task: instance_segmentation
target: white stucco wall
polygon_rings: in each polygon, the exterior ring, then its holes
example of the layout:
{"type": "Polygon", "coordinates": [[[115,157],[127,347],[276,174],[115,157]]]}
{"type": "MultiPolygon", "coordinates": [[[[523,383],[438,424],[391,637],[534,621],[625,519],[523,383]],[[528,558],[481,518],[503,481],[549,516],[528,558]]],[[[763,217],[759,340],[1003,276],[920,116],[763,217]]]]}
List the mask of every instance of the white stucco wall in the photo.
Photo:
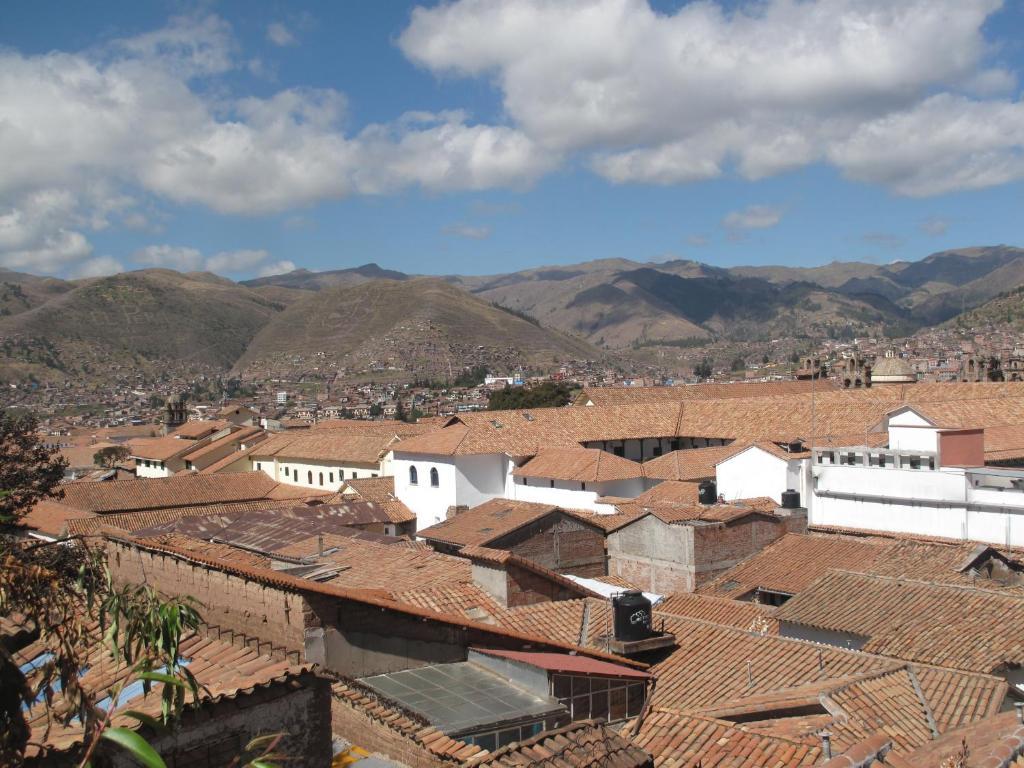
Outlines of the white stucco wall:
{"type": "Polygon", "coordinates": [[[407,455],[396,453],[392,462],[392,468],[395,479],[395,494],[417,517],[417,529],[420,530],[446,519],[448,508],[457,504],[457,487],[455,459],[449,456],[407,455]],[[430,468],[438,470],[439,485],[435,488],[430,485],[430,468]],[[409,469],[413,465],[417,470],[417,484],[411,485],[409,469]]]}
{"type": "Polygon", "coordinates": [[[152,460],[147,460],[136,457],[136,476],[142,478],[162,478],[171,476],[175,473],[163,462],[152,460]],[[149,461],[150,466],[145,466],[146,461],[149,461]]]}
{"type": "Polygon", "coordinates": [[[799,484],[795,487],[790,483],[799,481],[797,469],[790,471],[789,462],[756,447],[752,447],[718,464],[716,468],[716,481],[718,493],[724,496],[727,501],[765,496],[781,503],[781,493],[790,487],[799,490],[799,484]]]}
{"type": "Polygon", "coordinates": [[[338,491],[345,480],[382,476],[381,465],[335,461],[313,461],[274,457],[267,459],[258,458],[252,460],[252,469],[263,472],[276,481],[291,485],[321,490],[338,491]],[[312,482],[308,481],[310,471],[312,475],[312,482]],[[321,472],[324,482],[320,483],[321,472]],[[284,474],[287,467],[288,475],[284,474]]]}
{"type": "Polygon", "coordinates": [[[597,499],[601,496],[612,495],[633,498],[643,491],[643,479],[638,479],[605,483],[588,483],[585,490],[581,489],[581,484],[577,481],[553,480],[554,488],[551,480],[540,478],[515,478],[516,482],[510,486],[511,493],[508,497],[513,499],[537,503],[557,505],[565,508],[590,510],[604,514],[613,514],[617,510],[611,505],[598,503],[597,499]]]}
{"type": "Polygon", "coordinates": [[[936,471],[854,466],[814,465],[814,492],[809,501],[809,521],[812,525],[835,526],[971,540],[999,545],[1024,546],[1024,492],[1013,490],[1002,491],[970,487],[963,469],[945,468],[936,471]]]}

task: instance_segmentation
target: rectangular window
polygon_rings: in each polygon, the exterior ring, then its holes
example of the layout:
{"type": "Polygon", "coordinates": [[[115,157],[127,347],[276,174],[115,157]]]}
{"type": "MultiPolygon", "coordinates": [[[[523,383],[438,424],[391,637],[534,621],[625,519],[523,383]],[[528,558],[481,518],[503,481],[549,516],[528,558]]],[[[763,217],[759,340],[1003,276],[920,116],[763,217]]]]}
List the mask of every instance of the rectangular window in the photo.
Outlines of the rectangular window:
{"type": "Polygon", "coordinates": [[[334,474],[335,473],[331,472],[329,474],[329,481],[332,485],[334,482],[334,474]]]}
{"type": "Polygon", "coordinates": [[[284,469],[284,474],[286,478],[291,476],[290,475],[290,471],[289,467],[285,466],[284,469]]]}

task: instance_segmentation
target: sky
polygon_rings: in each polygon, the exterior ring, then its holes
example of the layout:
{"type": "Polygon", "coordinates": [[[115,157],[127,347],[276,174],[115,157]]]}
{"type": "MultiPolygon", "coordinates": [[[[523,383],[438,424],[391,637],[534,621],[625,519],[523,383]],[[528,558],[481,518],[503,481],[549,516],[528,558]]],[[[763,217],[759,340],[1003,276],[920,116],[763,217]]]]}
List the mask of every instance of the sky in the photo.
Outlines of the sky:
{"type": "Polygon", "coordinates": [[[968,245],[1024,244],[1024,100],[1024,2],[992,0],[783,0],[678,2],[638,0],[469,0],[416,4],[375,0],[308,2],[62,2],[5,0],[0,30],[0,268],[65,277],[87,277],[149,267],[211,271],[237,279],[290,271],[339,269],[372,262],[414,274],[489,274],[603,258],[655,261],[691,259],[721,266],[756,264],[818,265],[835,260],[886,263],[968,245]]]}

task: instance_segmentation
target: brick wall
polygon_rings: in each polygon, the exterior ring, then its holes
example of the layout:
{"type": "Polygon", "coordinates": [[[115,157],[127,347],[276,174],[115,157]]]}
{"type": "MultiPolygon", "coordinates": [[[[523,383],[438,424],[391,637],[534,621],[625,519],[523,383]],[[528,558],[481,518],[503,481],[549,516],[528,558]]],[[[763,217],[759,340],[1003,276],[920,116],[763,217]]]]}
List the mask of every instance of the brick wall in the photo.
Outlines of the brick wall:
{"type": "Polygon", "coordinates": [[[342,698],[335,696],[332,701],[331,714],[331,724],[333,732],[350,743],[371,753],[380,754],[412,768],[433,768],[446,764],[423,747],[377,720],[370,717],[362,711],[353,707],[342,698]]]}
{"type": "Polygon", "coordinates": [[[606,571],[605,560],[605,537],[603,531],[585,524],[566,514],[559,512],[547,516],[506,536],[492,542],[489,546],[512,552],[556,572],[585,576],[605,575],[606,571]]]}
{"type": "Polygon", "coordinates": [[[731,525],[700,527],[694,527],[694,546],[695,586],[701,586],[740,561],[759,551],[787,533],[787,525],[783,520],[760,517],[750,517],[731,525]]]}
{"type": "Polygon", "coordinates": [[[304,610],[306,606],[301,596],[167,555],[151,552],[111,541],[108,545],[108,562],[114,581],[119,584],[147,584],[165,595],[193,595],[201,604],[200,612],[206,624],[234,630],[274,646],[294,651],[302,651],[304,646],[304,610]]]}
{"type": "Polygon", "coordinates": [[[508,607],[531,605],[536,603],[570,599],[581,596],[580,591],[572,589],[552,581],[548,578],[514,565],[509,565],[507,569],[507,601],[508,607]]]}

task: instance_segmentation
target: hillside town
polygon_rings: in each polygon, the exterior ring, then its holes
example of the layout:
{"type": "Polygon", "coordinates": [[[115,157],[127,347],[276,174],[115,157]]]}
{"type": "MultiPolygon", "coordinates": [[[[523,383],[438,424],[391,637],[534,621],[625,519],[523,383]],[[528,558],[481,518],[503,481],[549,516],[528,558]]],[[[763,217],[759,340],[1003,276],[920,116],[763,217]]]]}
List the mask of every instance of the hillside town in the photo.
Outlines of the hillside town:
{"type": "Polygon", "coordinates": [[[1024,3],[1002,0],[402,0],[356,2],[3,0],[0,20],[0,768],[1024,768],[1024,3]]]}
{"type": "MultiPolygon", "coordinates": [[[[1024,381],[926,381],[893,352],[875,362],[861,387],[825,375],[783,380],[665,386],[582,386],[567,406],[476,411],[403,420],[322,413],[266,417],[256,401],[236,400],[206,409],[169,395],[159,423],[97,430],[92,444],[64,445],[71,436],[39,435],[69,460],[61,493],[40,500],[7,532],[27,542],[99,546],[115,584],[145,584],[162,594],[194,597],[204,620],[181,650],[203,690],[201,722],[189,714],[152,742],[177,765],[215,765],[272,726],[284,729],[289,759],[299,765],[463,765],[938,766],[968,751],[973,765],[1010,765],[1024,753],[1024,658],[1018,638],[1024,628],[1024,381]],[[72,457],[112,453],[101,468],[72,457]]],[[[59,765],[77,755],[83,737],[73,724],[50,726],[30,711],[29,765],[59,765]]],[[[8,616],[4,643],[27,673],[52,652],[46,636],[8,616]]],[[[117,711],[151,707],[146,693],[128,686],[117,711]]],[[[84,687],[108,685],[92,670],[82,673],[84,687]]]]}

